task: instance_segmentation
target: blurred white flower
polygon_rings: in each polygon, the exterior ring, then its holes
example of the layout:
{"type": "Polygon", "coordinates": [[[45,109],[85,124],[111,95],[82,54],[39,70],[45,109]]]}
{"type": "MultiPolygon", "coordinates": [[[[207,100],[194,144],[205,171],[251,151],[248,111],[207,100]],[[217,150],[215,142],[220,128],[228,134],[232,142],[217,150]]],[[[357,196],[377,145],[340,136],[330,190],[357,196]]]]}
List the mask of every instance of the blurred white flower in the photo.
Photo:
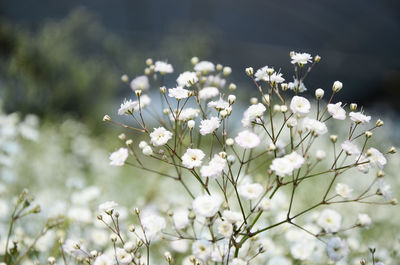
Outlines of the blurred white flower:
{"type": "Polygon", "coordinates": [[[355,122],[360,123],[367,123],[371,120],[371,116],[367,116],[360,112],[350,112],[349,115],[350,119],[355,122]]]}
{"type": "Polygon", "coordinates": [[[129,155],[128,150],[127,148],[121,148],[111,154],[109,157],[110,161],[110,165],[113,166],[123,166],[125,162],[129,155]]]}
{"type": "Polygon", "coordinates": [[[100,204],[98,208],[100,212],[103,212],[108,213],[114,210],[115,210],[118,205],[116,202],[112,201],[107,201],[105,202],[101,204],[100,204]]]}
{"type": "Polygon", "coordinates": [[[119,263],[122,264],[127,264],[131,263],[132,259],[132,256],[128,253],[127,253],[125,249],[121,248],[116,248],[116,257],[119,263]]]}
{"type": "Polygon", "coordinates": [[[173,73],[173,69],[174,70],[172,65],[162,61],[156,61],[155,64],[154,71],[156,72],[160,72],[162,74],[166,74],[173,73]]]}
{"type": "Polygon", "coordinates": [[[235,224],[243,221],[243,218],[241,213],[236,211],[226,210],[222,213],[224,220],[225,220],[233,224],[235,224]]]}
{"type": "Polygon", "coordinates": [[[361,226],[369,227],[371,224],[371,219],[368,214],[363,213],[359,213],[357,217],[357,224],[359,224],[361,226]]]}
{"type": "Polygon", "coordinates": [[[142,224],[144,228],[148,240],[152,240],[156,239],[156,238],[163,229],[165,229],[166,225],[165,219],[155,214],[149,214],[142,217],[142,224]]]}
{"type": "Polygon", "coordinates": [[[212,248],[212,246],[208,241],[204,240],[197,240],[199,241],[195,241],[192,245],[192,254],[197,258],[205,262],[206,261],[209,259],[210,259],[212,248]]]}
{"type": "Polygon", "coordinates": [[[292,163],[289,162],[287,158],[275,158],[272,162],[270,166],[270,169],[275,172],[276,175],[279,176],[283,177],[292,173],[294,169],[292,163]]]}
{"type": "Polygon", "coordinates": [[[146,75],[142,75],[135,78],[131,81],[130,86],[133,91],[142,90],[148,90],[150,85],[149,82],[148,78],[146,75]]]}
{"type": "Polygon", "coordinates": [[[211,98],[215,97],[219,95],[219,91],[218,88],[214,87],[205,87],[199,91],[198,95],[199,99],[207,100],[211,98]]]}
{"type": "Polygon", "coordinates": [[[346,154],[350,156],[353,155],[358,155],[360,154],[360,150],[358,149],[357,145],[350,141],[351,140],[345,140],[341,145],[342,149],[346,152],[346,154]]]}
{"type": "Polygon", "coordinates": [[[173,219],[174,225],[176,228],[177,229],[184,229],[189,223],[189,217],[188,219],[189,214],[188,210],[184,209],[180,209],[173,212],[173,219]]]}
{"type": "Polygon", "coordinates": [[[118,111],[118,115],[122,115],[132,113],[136,105],[135,101],[125,99],[121,104],[119,109],[118,111]]]}
{"type": "Polygon", "coordinates": [[[226,166],[226,160],[222,158],[218,155],[214,155],[213,157],[207,166],[202,166],[200,170],[202,178],[203,177],[215,178],[218,177],[220,175],[226,166]]]}
{"type": "Polygon", "coordinates": [[[315,134],[319,135],[323,135],[327,133],[328,131],[327,127],[326,127],[325,123],[318,121],[318,120],[306,117],[303,119],[302,120],[301,127],[315,133],[315,134]]]}
{"type": "Polygon", "coordinates": [[[379,169],[383,169],[384,165],[386,165],[387,161],[385,157],[381,152],[376,149],[372,147],[368,149],[366,153],[369,161],[369,164],[373,167],[378,167],[379,169]]]}
{"type": "Polygon", "coordinates": [[[256,199],[260,197],[264,191],[264,189],[262,185],[258,183],[246,183],[244,184],[239,186],[238,189],[238,193],[246,199],[251,200],[252,200],[256,199]]]}
{"type": "Polygon", "coordinates": [[[338,195],[345,199],[349,199],[351,196],[353,189],[348,186],[348,185],[342,183],[338,183],[336,186],[335,190],[338,195]]]}
{"type": "Polygon", "coordinates": [[[191,72],[188,71],[181,73],[176,80],[178,85],[182,87],[185,86],[190,87],[191,85],[191,83],[196,83],[198,82],[198,78],[195,72],[191,72]]]}
{"type": "Polygon", "coordinates": [[[257,103],[257,104],[252,105],[243,113],[242,124],[245,128],[246,127],[250,126],[252,121],[256,120],[258,118],[263,116],[265,111],[266,111],[266,107],[261,103],[257,103]]]}
{"type": "Polygon", "coordinates": [[[291,90],[295,91],[296,90],[301,93],[307,91],[307,89],[304,83],[304,82],[301,81],[299,85],[299,82],[295,77],[293,82],[289,82],[288,84],[288,88],[291,90]]]}
{"type": "Polygon", "coordinates": [[[260,143],[260,138],[254,133],[250,131],[246,130],[241,132],[235,137],[235,142],[241,147],[247,149],[249,149],[257,147],[260,143]]]}
{"type": "Polygon", "coordinates": [[[284,156],[285,160],[286,158],[288,162],[292,164],[290,165],[295,169],[299,169],[303,165],[305,161],[304,157],[300,155],[294,151],[293,152],[289,154],[284,156]]]}
{"type": "Polygon", "coordinates": [[[338,237],[334,237],[329,240],[327,244],[327,250],[329,258],[333,261],[338,261],[348,255],[349,251],[348,246],[345,240],[343,240],[338,237]]]}
{"type": "Polygon", "coordinates": [[[336,232],[340,229],[342,218],[340,214],[335,211],[331,209],[324,209],[320,214],[317,220],[317,224],[322,228],[328,233],[332,233],[336,232]]]}
{"type": "Polygon", "coordinates": [[[216,224],[218,233],[225,237],[226,238],[230,238],[233,233],[233,227],[231,223],[227,221],[222,221],[221,219],[217,219],[216,224]]]}
{"type": "Polygon", "coordinates": [[[197,197],[196,197],[194,201],[193,202],[193,209],[197,216],[206,217],[211,217],[215,215],[217,213],[222,202],[220,198],[214,195],[202,195],[197,197]]]}
{"type": "Polygon", "coordinates": [[[113,256],[106,254],[101,254],[100,256],[96,257],[94,264],[95,265],[114,265],[115,263],[115,258],[113,256]]]}
{"type": "Polygon", "coordinates": [[[194,66],[194,70],[199,72],[206,73],[215,71],[215,67],[213,63],[208,61],[201,61],[194,66]]]}

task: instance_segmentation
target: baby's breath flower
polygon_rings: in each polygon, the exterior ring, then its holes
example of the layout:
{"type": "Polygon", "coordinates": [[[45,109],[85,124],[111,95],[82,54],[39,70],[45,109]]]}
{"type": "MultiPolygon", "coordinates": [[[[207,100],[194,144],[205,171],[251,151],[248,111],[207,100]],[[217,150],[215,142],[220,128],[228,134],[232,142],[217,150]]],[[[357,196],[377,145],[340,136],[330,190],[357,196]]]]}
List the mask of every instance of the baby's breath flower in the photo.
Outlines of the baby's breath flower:
{"type": "Polygon", "coordinates": [[[211,134],[212,133],[219,128],[221,122],[220,121],[218,117],[211,117],[210,119],[202,120],[199,127],[200,127],[200,134],[203,135],[211,134]]]}
{"type": "Polygon", "coordinates": [[[189,218],[189,214],[188,210],[184,209],[180,209],[176,211],[174,211],[173,216],[172,216],[175,228],[181,230],[179,229],[184,229],[189,223],[190,222],[189,218]]]}
{"type": "Polygon", "coordinates": [[[325,123],[319,121],[311,118],[310,118],[307,117],[302,120],[301,127],[312,132],[313,132],[318,135],[322,135],[327,133],[328,131],[327,127],[326,127],[325,123]]]}
{"type": "Polygon", "coordinates": [[[184,166],[191,169],[196,167],[200,167],[202,163],[202,160],[205,156],[204,152],[202,150],[198,149],[194,149],[188,148],[185,153],[182,157],[182,162],[183,166],[184,166]]]}
{"type": "Polygon", "coordinates": [[[181,73],[178,77],[176,81],[177,81],[178,86],[182,87],[186,86],[189,87],[193,84],[198,82],[198,78],[195,72],[190,72],[188,71],[181,73]]]}
{"type": "Polygon", "coordinates": [[[200,170],[202,178],[203,177],[215,178],[218,177],[220,175],[226,166],[226,160],[222,158],[218,155],[214,155],[214,156],[211,160],[207,166],[202,166],[200,170]]]}
{"type": "Polygon", "coordinates": [[[142,90],[148,90],[150,86],[148,78],[146,75],[142,75],[135,78],[131,81],[130,86],[133,91],[142,90]]]}
{"type": "Polygon", "coordinates": [[[100,212],[109,213],[112,211],[114,211],[118,205],[116,202],[112,201],[107,201],[105,202],[101,204],[100,204],[98,208],[100,212]]]}
{"type": "Polygon", "coordinates": [[[368,123],[370,121],[371,117],[372,116],[367,116],[360,112],[350,112],[350,114],[349,115],[351,120],[357,123],[368,123]]]}
{"type": "Polygon", "coordinates": [[[306,53],[300,53],[294,52],[291,56],[292,61],[290,62],[293,64],[305,65],[306,64],[309,62],[312,62],[312,56],[310,54],[306,53]]]}
{"type": "Polygon", "coordinates": [[[226,238],[230,238],[233,233],[233,227],[231,223],[226,221],[221,221],[223,220],[219,219],[216,221],[217,229],[218,233],[225,237],[226,238]]]}
{"type": "Polygon", "coordinates": [[[124,165],[125,162],[129,155],[128,149],[126,148],[121,148],[111,154],[109,157],[110,161],[110,165],[113,166],[120,166],[124,165]]]}
{"type": "Polygon", "coordinates": [[[346,118],[346,112],[341,106],[341,104],[343,103],[339,102],[335,104],[328,104],[327,108],[329,113],[330,114],[331,114],[334,119],[343,120],[346,118]]]}
{"type": "Polygon", "coordinates": [[[103,254],[101,255],[96,257],[96,258],[93,264],[96,265],[113,265],[115,264],[115,260],[113,256],[107,254],[103,254]]]}
{"type": "Polygon", "coordinates": [[[240,185],[238,189],[239,194],[246,199],[251,200],[253,200],[259,198],[264,191],[264,189],[262,185],[258,183],[245,183],[247,184],[240,185]]]}
{"type": "Polygon", "coordinates": [[[199,91],[199,99],[201,99],[206,100],[215,97],[219,95],[219,91],[218,88],[214,87],[205,87],[199,91]]]}
{"type": "Polygon", "coordinates": [[[358,213],[356,224],[357,222],[357,225],[368,227],[371,225],[371,218],[367,215],[369,214],[360,213],[359,215],[358,213]]]}
{"type": "Polygon", "coordinates": [[[171,97],[175,98],[179,100],[190,97],[189,96],[189,90],[182,88],[184,87],[179,86],[175,88],[172,88],[168,90],[169,92],[168,96],[171,97]]]}
{"type": "Polygon", "coordinates": [[[291,109],[293,113],[303,115],[309,113],[311,107],[310,103],[306,98],[298,96],[294,96],[291,101],[290,105],[290,109],[291,109]]]}
{"type": "Polygon", "coordinates": [[[193,202],[193,209],[197,216],[208,217],[213,217],[218,211],[222,203],[222,201],[218,196],[212,195],[202,195],[197,197],[196,197],[194,201],[193,202]]]}
{"type": "Polygon", "coordinates": [[[381,152],[376,149],[372,147],[367,150],[367,155],[371,166],[376,167],[380,168],[378,169],[383,169],[384,165],[388,162],[387,161],[385,157],[381,152]]]}
{"type": "Polygon", "coordinates": [[[338,92],[342,89],[343,85],[342,82],[338,81],[335,81],[332,87],[333,92],[337,93],[338,92]]]}
{"type": "Polygon", "coordinates": [[[352,194],[353,189],[352,189],[347,185],[342,183],[338,183],[335,189],[337,194],[343,198],[345,199],[349,199],[351,196],[351,192],[352,194]]]}
{"type": "Polygon", "coordinates": [[[349,251],[348,246],[345,240],[343,240],[338,237],[333,237],[335,238],[332,238],[328,241],[327,248],[328,255],[331,260],[336,262],[342,259],[346,256],[348,255],[349,251]]]}
{"type": "Polygon", "coordinates": [[[270,169],[275,172],[276,175],[282,177],[286,175],[290,175],[293,171],[294,169],[292,164],[287,158],[283,157],[284,158],[275,158],[272,162],[270,166],[270,169]]]}
{"type": "Polygon", "coordinates": [[[241,147],[247,149],[249,149],[257,147],[260,143],[260,138],[254,133],[250,131],[246,130],[241,132],[235,137],[235,142],[241,147]]]}
{"type": "Polygon", "coordinates": [[[315,95],[317,100],[319,100],[323,98],[324,94],[324,90],[320,88],[319,88],[315,90],[315,95]]]}
{"type": "Polygon", "coordinates": [[[340,214],[335,211],[331,209],[326,209],[321,212],[321,213],[316,223],[328,233],[332,233],[336,232],[340,229],[342,218],[340,214]]]}
{"type": "Polygon", "coordinates": [[[153,145],[154,146],[161,146],[167,143],[172,137],[172,133],[167,130],[163,127],[154,128],[154,129],[152,133],[150,133],[151,142],[153,145]]]}
{"type": "Polygon", "coordinates": [[[155,64],[154,71],[157,72],[158,72],[164,75],[165,74],[173,73],[173,67],[172,65],[162,61],[156,61],[155,64]]]}
{"type": "Polygon", "coordinates": [[[200,61],[194,66],[194,70],[198,72],[204,73],[206,74],[210,72],[214,72],[215,71],[215,67],[213,63],[208,61],[200,61]]]}
{"type": "Polygon", "coordinates": [[[346,152],[346,154],[350,156],[353,155],[359,155],[360,153],[360,151],[356,144],[355,144],[349,140],[347,140],[341,144],[342,149],[346,152]]]}
{"type": "Polygon", "coordinates": [[[149,156],[153,155],[153,151],[151,147],[152,146],[147,145],[142,149],[142,153],[147,156],[149,156]]]}

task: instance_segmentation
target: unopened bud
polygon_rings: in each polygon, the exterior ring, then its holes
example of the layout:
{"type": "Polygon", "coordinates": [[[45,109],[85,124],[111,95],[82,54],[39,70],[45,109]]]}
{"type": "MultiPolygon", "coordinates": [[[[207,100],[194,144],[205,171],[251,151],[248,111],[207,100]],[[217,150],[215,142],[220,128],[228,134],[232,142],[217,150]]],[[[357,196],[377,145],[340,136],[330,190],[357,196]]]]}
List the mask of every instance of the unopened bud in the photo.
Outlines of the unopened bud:
{"type": "Polygon", "coordinates": [[[392,205],[397,205],[398,203],[398,202],[397,198],[392,198],[390,202],[392,205]]]}
{"type": "Polygon", "coordinates": [[[357,108],[357,104],[355,103],[351,103],[350,105],[350,109],[351,111],[355,111],[357,108]]]}
{"type": "Polygon", "coordinates": [[[108,122],[106,121],[111,121],[111,119],[109,115],[105,115],[103,118],[103,121],[108,122]]]}
{"type": "Polygon", "coordinates": [[[228,115],[227,111],[225,110],[221,110],[220,113],[221,117],[224,118],[228,115]]]}
{"type": "Polygon", "coordinates": [[[227,140],[226,138],[226,145],[231,146],[234,144],[234,140],[232,138],[228,138],[227,140]]]}
{"type": "Polygon", "coordinates": [[[226,76],[230,75],[232,72],[232,68],[228,66],[225,66],[223,69],[223,75],[226,76]]]}
{"type": "Polygon", "coordinates": [[[121,140],[125,140],[126,139],[126,135],[123,133],[122,133],[117,137],[121,140]]]}
{"type": "Polygon", "coordinates": [[[336,143],[337,139],[337,136],[336,135],[332,135],[331,134],[330,139],[332,143],[336,143]]]}
{"type": "Polygon", "coordinates": [[[388,153],[392,154],[396,153],[396,150],[394,146],[393,146],[389,149],[388,153]]]}
{"type": "Polygon", "coordinates": [[[280,110],[282,113],[286,113],[288,110],[287,106],[286,105],[282,105],[280,106],[280,110]]]}
{"type": "Polygon", "coordinates": [[[275,72],[273,68],[267,68],[266,71],[268,75],[271,75],[275,72]]]}
{"type": "Polygon", "coordinates": [[[135,93],[137,97],[140,97],[142,94],[142,90],[140,89],[136,90],[135,89],[135,93]]]}
{"type": "Polygon", "coordinates": [[[377,177],[380,178],[381,178],[385,175],[383,171],[381,170],[380,169],[377,173],[377,177]]]}
{"type": "Polygon", "coordinates": [[[365,134],[366,138],[371,138],[372,134],[372,132],[368,131],[366,131],[365,134]]]}
{"type": "Polygon", "coordinates": [[[192,57],[191,60],[192,65],[196,65],[199,61],[199,58],[197,57],[192,57]]]}
{"type": "Polygon", "coordinates": [[[270,96],[268,95],[264,95],[262,99],[263,103],[267,105],[270,105],[270,96]]]}
{"type": "Polygon", "coordinates": [[[251,99],[250,97],[250,103],[254,105],[258,103],[258,99],[256,97],[252,97],[251,99]]]}
{"type": "Polygon", "coordinates": [[[324,90],[320,88],[319,88],[315,90],[315,95],[317,100],[323,99],[322,98],[324,95],[324,90]]]}
{"type": "Polygon", "coordinates": [[[360,262],[361,265],[366,265],[366,260],[365,259],[361,259],[360,262]]]}
{"type": "Polygon", "coordinates": [[[229,155],[228,157],[227,155],[227,160],[229,164],[234,164],[236,160],[235,156],[233,155],[229,155]]]}
{"type": "Polygon", "coordinates": [[[135,214],[139,215],[140,213],[140,209],[139,208],[135,208],[134,211],[135,214]]]}
{"type": "Polygon", "coordinates": [[[340,81],[335,81],[332,88],[333,92],[337,93],[338,92],[342,89],[343,85],[340,81]]]}
{"type": "Polygon", "coordinates": [[[282,91],[286,91],[288,88],[288,84],[286,83],[281,83],[281,89],[282,91]]]}
{"type": "Polygon", "coordinates": [[[153,60],[151,58],[147,58],[149,59],[145,59],[147,60],[145,61],[147,66],[151,66],[153,64],[153,60]]]}
{"type": "Polygon", "coordinates": [[[280,112],[281,110],[281,106],[277,104],[273,106],[273,111],[276,112],[280,112]]]}
{"type": "Polygon", "coordinates": [[[150,75],[151,73],[150,67],[149,69],[148,67],[144,69],[144,74],[146,75],[150,75]]]}
{"type": "Polygon", "coordinates": [[[322,58],[318,55],[317,54],[314,58],[314,61],[318,63],[321,59],[322,58]]]}
{"type": "Polygon", "coordinates": [[[163,111],[164,116],[165,115],[168,115],[170,112],[171,111],[167,108],[166,107],[163,111]]]}
{"type": "Polygon", "coordinates": [[[121,81],[125,83],[129,82],[129,78],[128,75],[124,74],[121,76],[121,81]]]}
{"type": "Polygon", "coordinates": [[[237,87],[236,84],[232,83],[230,83],[229,88],[229,90],[233,91],[236,90],[237,87]]]}
{"type": "Polygon", "coordinates": [[[189,129],[192,130],[195,126],[195,121],[193,120],[189,120],[187,123],[189,129]]]}
{"type": "Polygon", "coordinates": [[[124,143],[128,146],[133,144],[133,140],[132,139],[129,139],[124,143]]]}
{"type": "Polygon", "coordinates": [[[249,76],[253,76],[254,72],[254,69],[251,67],[249,67],[245,69],[246,74],[249,76]]]}
{"type": "Polygon", "coordinates": [[[376,126],[379,127],[383,126],[384,124],[384,122],[382,120],[378,119],[376,123],[376,126]]]}
{"type": "Polygon", "coordinates": [[[236,99],[236,96],[234,95],[229,95],[228,97],[228,101],[231,106],[235,101],[236,99]]]}
{"type": "Polygon", "coordinates": [[[135,227],[136,226],[133,225],[129,226],[129,230],[130,232],[134,232],[135,231],[135,227]]]}
{"type": "Polygon", "coordinates": [[[55,258],[51,256],[51,257],[48,258],[48,263],[51,265],[55,264],[56,259],[55,258]]]}
{"type": "Polygon", "coordinates": [[[221,64],[217,64],[216,66],[216,70],[219,71],[220,71],[224,68],[223,67],[221,64]]]}
{"type": "Polygon", "coordinates": [[[272,143],[270,143],[267,148],[268,151],[275,151],[276,149],[276,145],[272,143]]]}
{"type": "Polygon", "coordinates": [[[219,153],[219,156],[224,159],[228,156],[227,155],[225,151],[224,153],[223,151],[219,153]]]}
{"type": "Polygon", "coordinates": [[[160,87],[160,92],[163,94],[167,93],[166,92],[166,88],[167,87],[164,86],[160,87]]]}

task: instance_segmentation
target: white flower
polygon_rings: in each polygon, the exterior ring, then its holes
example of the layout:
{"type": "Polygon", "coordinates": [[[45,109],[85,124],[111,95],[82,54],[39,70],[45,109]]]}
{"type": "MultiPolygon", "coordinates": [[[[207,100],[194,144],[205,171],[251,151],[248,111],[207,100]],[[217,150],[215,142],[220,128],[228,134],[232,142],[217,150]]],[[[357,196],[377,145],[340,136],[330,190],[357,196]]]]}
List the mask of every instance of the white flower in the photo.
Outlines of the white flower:
{"type": "Polygon", "coordinates": [[[113,265],[115,264],[115,260],[114,257],[111,256],[106,254],[101,254],[103,255],[98,256],[95,261],[94,264],[95,265],[113,265]]]}
{"type": "Polygon", "coordinates": [[[264,190],[263,186],[257,183],[245,183],[247,184],[240,185],[238,189],[238,193],[246,199],[251,200],[256,199],[261,196],[261,195],[264,191],[264,190]]]}
{"type": "Polygon", "coordinates": [[[99,205],[99,207],[98,207],[100,212],[110,213],[111,211],[115,210],[115,208],[119,205],[116,202],[112,201],[107,201],[99,205]]]}
{"type": "Polygon", "coordinates": [[[140,96],[140,101],[138,100],[134,101],[134,109],[135,111],[139,111],[140,107],[142,109],[149,105],[150,105],[151,101],[151,99],[147,94],[146,96],[145,94],[140,96]]]}
{"type": "Polygon", "coordinates": [[[239,258],[235,258],[228,264],[231,265],[248,265],[246,264],[248,263],[243,260],[239,258]]]}
{"type": "Polygon", "coordinates": [[[254,74],[256,82],[257,81],[261,81],[259,80],[268,81],[269,77],[267,72],[268,66],[265,66],[257,70],[255,74],[254,74]]]}
{"type": "Polygon", "coordinates": [[[197,240],[199,241],[195,241],[192,245],[192,254],[197,258],[203,261],[208,261],[206,260],[210,259],[212,250],[212,246],[208,241],[204,240],[197,240]]]}
{"type": "Polygon", "coordinates": [[[335,81],[332,87],[332,90],[335,92],[337,92],[341,90],[343,86],[342,82],[338,81],[335,81]]]}
{"type": "Polygon", "coordinates": [[[288,87],[290,90],[297,91],[301,93],[302,92],[307,91],[307,89],[305,85],[304,86],[304,82],[300,81],[300,85],[299,82],[295,77],[293,82],[289,82],[288,87]]]}
{"type": "Polygon", "coordinates": [[[218,155],[214,155],[214,156],[207,166],[202,166],[200,170],[201,176],[204,177],[215,178],[219,176],[222,172],[226,166],[226,160],[222,158],[218,155]]]}
{"type": "Polygon", "coordinates": [[[246,130],[241,132],[235,137],[235,142],[241,147],[247,149],[253,148],[257,147],[260,143],[260,138],[254,133],[246,130]]]}
{"type": "Polygon", "coordinates": [[[360,112],[350,112],[349,116],[351,120],[357,123],[368,123],[370,121],[371,117],[372,116],[367,116],[363,114],[360,112]]]}
{"type": "Polygon", "coordinates": [[[282,176],[288,175],[292,173],[294,169],[292,164],[288,159],[283,157],[284,158],[275,158],[272,162],[270,166],[270,169],[275,172],[276,175],[279,176],[284,177],[282,176]]]}
{"type": "Polygon", "coordinates": [[[382,195],[386,201],[390,201],[392,197],[392,193],[390,185],[385,183],[382,179],[379,179],[379,191],[382,195]]]}
{"type": "Polygon", "coordinates": [[[305,242],[299,241],[301,242],[296,242],[291,248],[290,250],[292,255],[295,259],[302,260],[306,260],[310,258],[315,248],[315,244],[313,241],[309,240],[305,242]]]}
{"type": "Polygon", "coordinates": [[[290,105],[290,109],[291,109],[293,113],[298,114],[305,114],[309,113],[311,107],[310,103],[306,98],[299,96],[294,96],[291,101],[290,105]]]}
{"type": "Polygon", "coordinates": [[[321,227],[328,233],[332,233],[336,232],[340,229],[341,223],[342,218],[340,214],[333,210],[329,209],[324,209],[320,214],[317,220],[317,224],[321,227]]]}
{"type": "Polygon", "coordinates": [[[327,127],[326,127],[325,123],[318,121],[318,120],[306,117],[302,120],[301,126],[305,129],[315,133],[315,134],[320,135],[326,134],[328,131],[327,127]]]}
{"type": "Polygon", "coordinates": [[[226,238],[230,238],[233,232],[233,226],[230,222],[226,221],[222,221],[221,219],[217,219],[216,223],[217,227],[217,232],[226,238]]]}
{"type": "Polygon", "coordinates": [[[289,154],[284,156],[284,158],[288,160],[289,164],[290,162],[291,164],[294,169],[298,169],[302,166],[305,161],[304,157],[298,154],[294,151],[293,152],[289,154]]]}
{"type": "Polygon", "coordinates": [[[146,75],[142,75],[137,77],[131,81],[130,86],[133,91],[140,90],[148,90],[150,85],[149,82],[148,78],[146,75]]]}
{"type": "Polygon", "coordinates": [[[348,140],[347,140],[341,144],[342,149],[346,152],[346,154],[350,156],[353,155],[359,155],[360,153],[359,149],[358,149],[357,145],[348,140]]]}
{"type": "Polygon", "coordinates": [[[132,113],[137,103],[135,103],[135,101],[125,99],[121,104],[119,109],[118,111],[118,115],[122,115],[132,113]]]}
{"type": "Polygon", "coordinates": [[[92,221],[92,215],[91,211],[87,207],[77,206],[74,206],[70,207],[67,213],[68,219],[69,219],[76,222],[89,223],[92,221]]]}
{"type": "Polygon", "coordinates": [[[162,74],[166,74],[173,73],[173,67],[172,65],[162,61],[156,61],[154,71],[156,72],[160,72],[162,74]]]}
{"type": "Polygon", "coordinates": [[[349,199],[351,196],[352,191],[354,190],[347,185],[342,183],[338,183],[335,189],[337,194],[343,198],[345,199],[349,199]]]}
{"type": "Polygon", "coordinates": [[[205,87],[199,91],[198,95],[200,100],[201,99],[206,100],[214,97],[220,94],[218,88],[210,86],[211,87],[205,87]]]}
{"type": "Polygon", "coordinates": [[[379,169],[383,169],[384,165],[388,162],[387,161],[385,157],[381,152],[376,149],[372,147],[368,149],[366,153],[368,157],[369,161],[369,164],[373,167],[378,167],[379,169]]]}
{"type": "Polygon", "coordinates": [[[112,153],[109,157],[111,166],[123,166],[125,162],[129,155],[128,149],[126,148],[121,148],[116,151],[112,153]]]}
{"type": "Polygon", "coordinates": [[[326,156],[326,152],[323,150],[317,150],[316,153],[316,158],[319,160],[321,160],[325,158],[326,156]]]}
{"type": "Polygon", "coordinates": [[[300,53],[294,52],[292,56],[291,57],[292,60],[291,63],[294,64],[304,65],[308,63],[308,62],[312,62],[312,58],[310,54],[308,53],[300,53]]]}
{"type": "Polygon", "coordinates": [[[215,215],[218,211],[222,202],[220,198],[216,196],[212,195],[203,195],[196,197],[194,201],[192,206],[194,211],[197,216],[206,217],[211,217],[215,215]]]}
{"type": "Polygon", "coordinates": [[[169,92],[168,96],[171,97],[175,98],[179,100],[190,97],[189,96],[189,90],[182,88],[184,87],[179,86],[175,88],[172,88],[168,90],[169,92]]]}
{"type": "Polygon", "coordinates": [[[226,109],[230,106],[229,102],[226,101],[221,98],[219,100],[215,101],[210,101],[207,105],[208,107],[218,109],[216,110],[221,110],[226,109]]]}
{"type": "Polygon", "coordinates": [[[329,240],[327,246],[328,257],[333,261],[338,261],[347,256],[349,251],[348,246],[345,240],[343,240],[338,237],[334,237],[329,240]]]}
{"type": "Polygon", "coordinates": [[[243,221],[243,218],[241,213],[239,212],[229,210],[225,210],[223,213],[223,216],[224,220],[233,224],[236,224],[243,221]]]}
{"type": "Polygon", "coordinates": [[[277,72],[273,73],[273,74],[269,76],[268,81],[272,82],[273,83],[281,83],[285,81],[286,80],[282,77],[282,73],[275,73],[277,72]]]}
{"type": "Polygon", "coordinates": [[[202,150],[198,149],[194,149],[188,148],[183,156],[181,157],[183,166],[184,166],[191,169],[195,167],[200,167],[202,163],[202,160],[205,156],[204,152],[202,150]]]}
{"type": "Polygon", "coordinates": [[[366,226],[366,227],[370,226],[371,222],[371,218],[366,214],[360,213],[359,215],[358,213],[357,220],[357,224],[361,226],[366,226]]]}
{"type": "Polygon", "coordinates": [[[220,75],[208,75],[205,84],[205,86],[213,86],[217,87],[222,88],[225,86],[226,81],[225,79],[220,77],[220,75]]]}
{"type": "Polygon", "coordinates": [[[194,70],[199,72],[206,73],[215,71],[215,67],[213,63],[208,61],[201,61],[194,66],[194,70]]]}
{"type": "Polygon", "coordinates": [[[369,172],[370,166],[369,160],[365,155],[361,155],[359,158],[358,155],[355,159],[355,160],[359,165],[358,164],[357,169],[361,172],[365,174],[369,172]]]}
{"type": "Polygon", "coordinates": [[[188,71],[181,73],[178,77],[176,81],[177,81],[178,85],[182,87],[185,86],[190,87],[191,85],[191,83],[195,83],[198,82],[198,78],[195,72],[190,72],[188,71]]]}
{"type": "Polygon", "coordinates": [[[166,225],[165,219],[155,214],[149,214],[142,217],[142,224],[144,228],[146,235],[147,236],[149,240],[155,239],[162,230],[165,229],[166,225]]]}
{"type": "Polygon", "coordinates": [[[132,260],[132,256],[128,253],[122,248],[116,248],[116,255],[117,259],[120,264],[129,264],[132,260]]]}
{"type": "Polygon", "coordinates": [[[147,156],[149,156],[153,155],[153,151],[151,147],[152,146],[147,145],[142,149],[142,153],[147,156]]]}
{"type": "Polygon", "coordinates": [[[202,120],[199,127],[200,127],[200,134],[202,135],[206,135],[212,133],[219,128],[220,124],[220,121],[218,117],[211,117],[210,119],[206,120],[202,120]]]}
{"type": "Polygon", "coordinates": [[[327,108],[330,115],[335,119],[341,120],[345,120],[346,116],[346,112],[341,106],[341,104],[343,103],[339,102],[335,104],[328,104],[327,108]]]}
{"type": "Polygon", "coordinates": [[[154,128],[153,132],[151,133],[150,134],[151,141],[150,142],[155,146],[161,146],[165,144],[171,139],[173,134],[167,130],[163,127],[157,127],[159,128],[154,128]]]}
{"type": "Polygon", "coordinates": [[[242,121],[241,120],[243,126],[246,127],[250,125],[252,124],[250,123],[258,118],[263,116],[265,111],[266,111],[266,107],[261,103],[259,103],[257,104],[252,105],[244,112],[243,116],[242,121]]]}
{"type": "Polygon", "coordinates": [[[186,108],[182,110],[175,110],[174,113],[170,113],[170,120],[174,121],[175,120],[175,116],[179,121],[185,121],[194,119],[199,115],[200,111],[199,109],[191,108],[186,108]],[[178,115],[179,113],[179,117],[178,115]]]}
{"type": "Polygon", "coordinates": [[[173,212],[173,220],[175,228],[181,230],[179,229],[184,229],[189,223],[189,217],[188,219],[189,212],[185,209],[181,209],[173,212]]]}
{"type": "Polygon", "coordinates": [[[259,208],[264,211],[268,211],[271,207],[271,200],[269,198],[265,197],[261,200],[261,201],[259,205],[259,208]]]}

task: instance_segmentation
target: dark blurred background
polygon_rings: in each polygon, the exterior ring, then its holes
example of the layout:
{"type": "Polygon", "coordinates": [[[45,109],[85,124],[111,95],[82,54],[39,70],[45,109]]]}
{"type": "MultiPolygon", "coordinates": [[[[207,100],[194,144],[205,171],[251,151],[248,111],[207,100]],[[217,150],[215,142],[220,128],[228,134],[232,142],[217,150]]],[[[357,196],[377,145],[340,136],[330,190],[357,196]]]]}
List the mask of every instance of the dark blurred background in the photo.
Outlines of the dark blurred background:
{"type": "MultiPolygon", "coordinates": [[[[345,84],[340,97],[346,102],[356,102],[363,106],[378,109],[396,118],[400,110],[400,56],[400,0],[328,0],[291,1],[285,0],[243,1],[211,0],[196,1],[150,0],[143,1],[129,0],[1,0],[0,7],[0,96],[7,111],[33,112],[47,118],[56,118],[66,113],[96,124],[105,112],[113,112],[121,99],[129,94],[129,89],[120,82],[119,76],[124,72],[131,76],[142,74],[145,58],[150,57],[157,59],[166,59],[175,66],[175,74],[189,66],[189,59],[194,56],[231,66],[234,72],[232,78],[241,90],[254,91],[244,73],[244,67],[251,66],[257,68],[267,65],[281,68],[287,81],[291,81],[292,66],[289,59],[290,50],[322,55],[322,61],[305,82],[311,94],[318,86],[329,90],[334,80],[340,80],[345,84]]],[[[169,85],[173,85],[173,77],[169,85]]]]}

